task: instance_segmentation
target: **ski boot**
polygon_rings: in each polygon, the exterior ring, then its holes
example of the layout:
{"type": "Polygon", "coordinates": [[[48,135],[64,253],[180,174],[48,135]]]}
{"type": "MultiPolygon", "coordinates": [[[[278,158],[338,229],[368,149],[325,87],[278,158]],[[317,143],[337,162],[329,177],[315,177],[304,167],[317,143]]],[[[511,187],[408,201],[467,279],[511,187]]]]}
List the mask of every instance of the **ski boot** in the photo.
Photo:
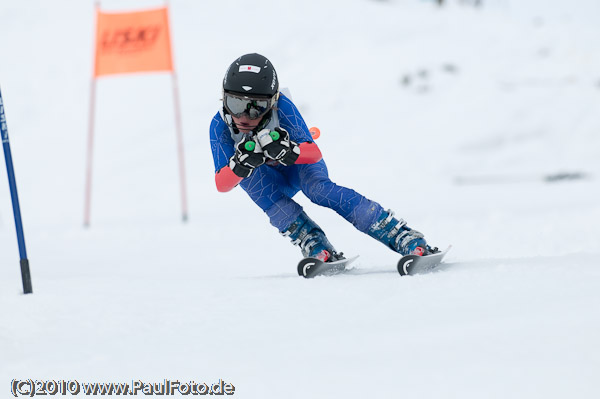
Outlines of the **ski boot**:
{"type": "Polygon", "coordinates": [[[427,244],[423,234],[406,226],[406,222],[402,219],[398,219],[394,218],[394,211],[388,210],[383,212],[377,221],[369,229],[367,234],[381,242],[396,252],[402,255],[414,255],[423,256],[440,251],[436,248],[432,248],[427,244]]]}
{"type": "Polygon", "coordinates": [[[289,236],[293,244],[299,246],[305,258],[309,257],[318,259],[324,262],[330,262],[338,260],[345,259],[342,253],[337,253],[326,237],[324,233],[320,227],[302,211],[298,218],[284,231],[280,233],[284,236],[289,236]]]}

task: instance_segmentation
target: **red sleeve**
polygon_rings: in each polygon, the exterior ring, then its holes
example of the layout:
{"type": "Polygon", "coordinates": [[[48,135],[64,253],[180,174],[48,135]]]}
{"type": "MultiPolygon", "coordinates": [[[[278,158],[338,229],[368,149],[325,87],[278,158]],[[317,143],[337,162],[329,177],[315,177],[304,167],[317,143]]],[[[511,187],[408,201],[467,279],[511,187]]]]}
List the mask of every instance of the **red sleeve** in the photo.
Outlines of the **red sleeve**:
{"type": "Polygon", "coordinates": [[[299,144],[300,154],[298,158],[294,164],[312,164],[318,162],[322,159],[322,155],[316,143],[312,142],[304,142],[299,144]]]}
{"type": "Polygon", "coordinates": [[[235,175],[229,166],[226,166],[216,172],[215,177],[215,181],[218,192],[227,192],[231,190],[240,183],[244,179],[236,175],[235,175]]]}

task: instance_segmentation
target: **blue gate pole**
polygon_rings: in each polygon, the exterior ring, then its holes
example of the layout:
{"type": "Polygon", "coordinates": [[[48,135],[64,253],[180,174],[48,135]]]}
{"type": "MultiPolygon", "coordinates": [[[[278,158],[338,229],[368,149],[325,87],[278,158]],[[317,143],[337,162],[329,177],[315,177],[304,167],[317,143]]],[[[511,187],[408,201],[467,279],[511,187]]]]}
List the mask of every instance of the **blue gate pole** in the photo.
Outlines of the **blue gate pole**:
{"type": "Polygon", "coordinates": [[[3,100],[0,90],[0,130],[4,152],[10,189],[17,236],[19,249],[21,272],[24,294],[32,293],[32,287],[29,263],[27,256],[20,210],[16,183],[9,140],[3,100]]]}

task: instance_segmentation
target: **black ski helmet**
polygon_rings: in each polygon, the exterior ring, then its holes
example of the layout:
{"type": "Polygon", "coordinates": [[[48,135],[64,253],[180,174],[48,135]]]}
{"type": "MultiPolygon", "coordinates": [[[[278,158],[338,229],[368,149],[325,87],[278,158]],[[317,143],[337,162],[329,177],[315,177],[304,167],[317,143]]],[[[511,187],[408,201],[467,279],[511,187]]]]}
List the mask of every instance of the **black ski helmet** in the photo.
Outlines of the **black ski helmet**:
{"type": "Polygon", "coordinates": [[[265,57],[256,53],[252,53],[241,56],[231,64],[226,73],[223,82],[223,92],[243,94],[242,95],[250,97],[261,97],[272,98],[278,96],[279,84],[277,74],[271,62],[265,57]]]}

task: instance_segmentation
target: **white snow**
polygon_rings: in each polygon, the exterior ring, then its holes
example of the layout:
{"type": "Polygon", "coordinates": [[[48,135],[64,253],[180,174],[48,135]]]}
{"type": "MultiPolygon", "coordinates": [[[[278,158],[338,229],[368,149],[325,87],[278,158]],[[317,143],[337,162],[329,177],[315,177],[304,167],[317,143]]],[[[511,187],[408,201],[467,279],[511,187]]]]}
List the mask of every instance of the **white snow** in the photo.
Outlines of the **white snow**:
{"type": "MultiPolygon", "coordinates": [[[[600,3],[596,1],[486,0],[479,10],[454,2],[442,9],[419,0],[171,1],[172,34],[181,95],[190,215],[188,224],[182,224],[171,83],[168,73],[101,78],[98,82],[91,228],[82,228],[88,110],[93,48],[94,2],[32,0],[25,2],[4,2],[0,7],[0,83],[5,104],[33,282],[34,295],[22,295],[17,244],[5,168],[0,172],[0,281],[0,396],[9,398],[12,379],[67,380],[113,382],[180,380],[212,383],[222,379],[235,385],[235,398],[600,398],[600,182],[600,3]],[[309,125],[321,128],[320,146],[333,179],[392,209],[437,246],[453,245],[445,267],[437,273],[401,278],[394,269],[398,256],[358,231],[331,210],[312,205],[301,193],[296,197],[342,252],[361,255],[353,274],[304,280],[294,270],[301,253],[269,225],[266,217],[239,188],[225,194],[216,192],[208,136],[209,122],[220,106],[220,84],[226,68],[238,55],[256,51],[270,58],[309,125]],[[584,179],[546,183],[542,177],[559,173],[581,173],[584,179]]],[[[163,4],[159,1],[105,0],[105,10],[127,10],[163,4]]]]}

